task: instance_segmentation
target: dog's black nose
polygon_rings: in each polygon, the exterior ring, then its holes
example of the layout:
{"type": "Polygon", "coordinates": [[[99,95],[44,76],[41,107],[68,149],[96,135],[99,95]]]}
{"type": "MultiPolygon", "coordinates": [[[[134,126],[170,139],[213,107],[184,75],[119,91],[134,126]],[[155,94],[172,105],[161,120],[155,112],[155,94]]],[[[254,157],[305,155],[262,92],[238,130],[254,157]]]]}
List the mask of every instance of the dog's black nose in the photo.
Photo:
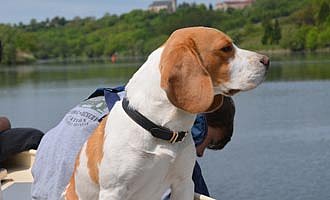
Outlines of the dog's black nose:
{"type": "Polygon", "coordinates": [[[267,69],[269,68],[270,64],[270,60],[267,56],[263,56],[260,61],[261,63],[265,65],[267,69]]]}

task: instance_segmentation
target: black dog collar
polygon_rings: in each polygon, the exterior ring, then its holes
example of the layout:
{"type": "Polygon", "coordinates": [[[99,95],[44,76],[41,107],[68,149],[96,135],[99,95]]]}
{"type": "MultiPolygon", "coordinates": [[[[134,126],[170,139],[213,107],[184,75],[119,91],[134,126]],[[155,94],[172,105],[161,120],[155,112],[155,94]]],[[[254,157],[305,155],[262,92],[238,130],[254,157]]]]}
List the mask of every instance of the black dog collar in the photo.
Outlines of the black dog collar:
{"type": "Polygon", "coordinates": [[[122,102],[122,106],[124,110],[130,118],[142,127],[151,133],[154,137],[169,141],[171,143],[179,142],[182,141],[188,132],[189,131],[182,131],[178,132],[172,131],[169,129],[165,127],[157,125],[148,119],[139,112],[129,107],[129,102],[125,97],[122,102]]]}

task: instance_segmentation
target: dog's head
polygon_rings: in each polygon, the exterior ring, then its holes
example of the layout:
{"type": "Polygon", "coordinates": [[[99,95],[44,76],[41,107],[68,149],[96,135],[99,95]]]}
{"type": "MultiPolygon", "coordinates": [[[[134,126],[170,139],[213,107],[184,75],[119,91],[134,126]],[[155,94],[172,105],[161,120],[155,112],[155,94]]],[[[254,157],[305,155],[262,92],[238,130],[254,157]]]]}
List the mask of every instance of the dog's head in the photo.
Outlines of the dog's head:
{"type": "Polygon", "coordinates": [[[264,80],[269,64],[269,60],[266,56],[253,52],[241,49],[235,46],[230,38],[222,32],[215,29],[203,27],[192,27],[177,30],[171,35],[164,45],[164,49],[162,53],[160,65],[161,77],[161,86],[165,91],[172,104],[188,112],[192,113],[209,112],[214,110],[221,106],[223,99],[223,95],[230,96],[240,91],[246,91],[254,88],[264,80]]]}

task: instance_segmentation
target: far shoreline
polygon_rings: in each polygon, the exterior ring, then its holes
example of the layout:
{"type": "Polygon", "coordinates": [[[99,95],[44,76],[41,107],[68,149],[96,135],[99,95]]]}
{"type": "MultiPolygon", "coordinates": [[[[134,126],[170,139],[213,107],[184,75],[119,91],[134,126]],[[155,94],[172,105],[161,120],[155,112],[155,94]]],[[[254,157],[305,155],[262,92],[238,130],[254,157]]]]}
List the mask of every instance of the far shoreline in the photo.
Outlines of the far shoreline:
{"type": "MultiPolygon", "coordinates": [[[[44,64],[48,65],[55,64],[67,64],[90,63],[108,63],[113,65],[117,65],[130,63],[130,64],[134,63],[137,64],[142,63],[147,57],[147,55],[143,56],[118,56],[118,60],[116,62],[112,62],[111,57],[106,56],[90,58],[84,57],[61,58],[41,59],[32,59],[34,60],[29,59],[25,61],[21,58],[18,58],[19,62],[10,65],[0,64],[0,68],[8,67],[12,67],[26,65],[39,65],[44,64]]],[[[252,48],[250,49],[259,53],[264,54],[271,56],[279,56],[283,55],[287,56],[294,55],[299,55],[321,54],[330,53],[330,47],[327,48],[317,49],[313,51],[307,50],[297,51],[293,51],[289,49],[283,49],[279,48],[273,49],[254,49],[252,48]]]]}

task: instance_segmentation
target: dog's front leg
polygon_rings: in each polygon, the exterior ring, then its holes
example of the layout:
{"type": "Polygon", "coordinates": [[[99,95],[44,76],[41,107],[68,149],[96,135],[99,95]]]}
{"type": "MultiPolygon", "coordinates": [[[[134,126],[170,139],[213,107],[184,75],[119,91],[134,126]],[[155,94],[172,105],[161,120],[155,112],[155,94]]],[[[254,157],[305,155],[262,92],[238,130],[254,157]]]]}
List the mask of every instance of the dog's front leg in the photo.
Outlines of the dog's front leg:
{"type": "Polygon", "coordinates": [[[174,172],[174,177],[176,178],[172,181],[171,188],[171,200],[193,200],[194,198],[194,184],[192,178],[193,168],[195,164],[196,158],[196,152],[194,143],[192,138],[189,134],[187,139],[181,144],[179,145],[182,145],[182,151],[178,154],[176,159],[174,169],[173,167],[172,172],[174,172]]]}
{"type": "Polygon", "coordinates": [[[191,177],[181,181],[178,181],[171,186],[171,200],[193,200],[194,198],[194,184],[191,177]]]}

